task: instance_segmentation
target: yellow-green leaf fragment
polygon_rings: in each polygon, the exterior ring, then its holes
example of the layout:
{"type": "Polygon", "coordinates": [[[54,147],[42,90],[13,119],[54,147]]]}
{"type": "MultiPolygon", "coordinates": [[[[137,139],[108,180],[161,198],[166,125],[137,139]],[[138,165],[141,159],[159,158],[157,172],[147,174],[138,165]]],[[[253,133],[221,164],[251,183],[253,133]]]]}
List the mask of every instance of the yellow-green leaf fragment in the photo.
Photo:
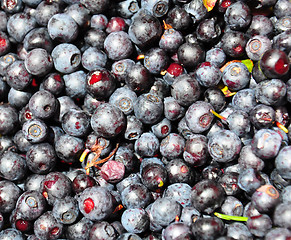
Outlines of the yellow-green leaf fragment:
{"type": "Polygon", "coordinates": [[[249,72],[252,72],[253,66],[254,66],[253,61],[249,59],[244,59],[246,60],[241,60],[242,63],[248,68],[249,72]]]}
{"type": "Polygon", "coordinates": [[[215,212],[214,211],[214,215],[217,217],[221,219],[233,221],[247,221],[248,219],[248,217],[236,216],[226,215],[221,213],[215,212]]]}
{"type": "Polygon", "coordinates": [[[218,0],[203,0],[203,3],[206,8],[208,12],[212,10],[214,7],[217,1],[218,0]]]}

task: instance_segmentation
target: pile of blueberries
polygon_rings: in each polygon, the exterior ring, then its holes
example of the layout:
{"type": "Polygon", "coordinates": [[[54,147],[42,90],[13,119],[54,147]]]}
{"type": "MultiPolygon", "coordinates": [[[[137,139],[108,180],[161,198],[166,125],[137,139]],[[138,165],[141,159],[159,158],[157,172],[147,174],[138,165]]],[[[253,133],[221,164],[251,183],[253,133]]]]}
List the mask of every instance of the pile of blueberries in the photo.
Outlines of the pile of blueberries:
{"type": "Polygon", "coordinates": [[[1,0],[0,23],[0,240],[43,240],[52,239],[85,240],[211,240],[256,239],[275,240],[291,239],[291,126],[290,122],[291,96],[291,0],[1,0]]]}

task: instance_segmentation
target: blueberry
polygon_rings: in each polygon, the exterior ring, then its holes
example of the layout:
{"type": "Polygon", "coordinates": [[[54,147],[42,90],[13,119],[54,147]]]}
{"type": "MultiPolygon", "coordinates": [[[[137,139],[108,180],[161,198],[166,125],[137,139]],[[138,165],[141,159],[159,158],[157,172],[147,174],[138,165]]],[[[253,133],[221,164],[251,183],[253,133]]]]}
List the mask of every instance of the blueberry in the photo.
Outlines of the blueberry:
{"type": "Polygon", "coordinates": [[[69,15],[64,13],[60,13],[53,15],[48,22],[47,26],[50,37],[54,40],[58,40],[62,42],[70,42],[76,39],[76,38],[78,34],[78,26],[74,19],[69,15]]]}
{"type": "Polygon", "coordinates": [[[160,23],[158,19],[154,16],[148,13],[146,13],[143,15],[141,14],[135,17],[132,23],[129,27],[128,33],[131,40],[134,43],[139,47],[141,48],[145,48],[150,46],[154,43],[159,40],[159,39],[162,34],[162,28],[160,23]]]}
{"type": "Polygon", "coordinates": [[[206,62],[209,62],[214,65],[218,67],[222,67],[226,60],[226,56],[224,52],[221,48],[212,48],[206,52],[206,54],[205,58],[206,62]]]}
{"type": "Polygon", "coordinates": [[[175,133],[171,133],[161,141],[160,148],[160,152],[162,156],[168,159],[172,159],[177,158],[182,155],[185,145],[185,141],[183,137],[180,135],[175,133]]]}
{"type": "Polygon", "coordinates": [[[109,191],[105,188],[103,187],[96,186],[86,189],[79,195],[78,200],[78,204],[80,212],[87,218],[93,221],[99,220],[97,221],[103,220],[109,217],[113,210],[113,200],[112,196],[109,191]]]}
{"type": "Polygon", "coordinates": [[[47,26],[48,23],[51,17],[53,17],[53,16],[61,11],[61,7],[59,2],[51,2],[41,1],[36,8],[35,15],[35,19],[37,23],[41,26],[47,26]]]}
{"type": "Polygon", "coordinates": [[[75,45],[67,43],[63,43],[58,45],[53,49],[51,55],[53,59],[55,69],[62,73],[71,73],[77,70],[81,62],[81,53],[80,51],[75,45]]]}
{"type": "Polygon", "coordinates": [[[24,236],[23,235],[19,230],[12,228],[8,228],[6,229],[1,231],[0,234],[0,239],[2,240],[11,239],[20,240],[24,240],[24,236]]]}
{"type": "Polygon", "coordinates": [[[271,159],[277,156],[278,152],[279,152],[282,140],[281,136],[275,131],[270,129],[260,129],[260,130],[256,132],[253,138],[252,143],[252,150],[256,156],[257,156],[262,159],[271,159]]]}
{"type": "Polygon", "coordinates": [[[193,236],[192,232],[189,226],[188,227],[185,223],[175,222],[176,223],[172,223],[163,230],[162,233],[163,239],[169,240],[173,240],[181,238],[187,239],[192,240],[190,239],[194,239],[193,236]]]}
{"type": "Polygon", "coordinates": [[[105,67],[106,65],[107,59],[107,55],[102,51],[94,47],[89,47],[89,48],[85,50],[82,56],[82,66],[89,71],[92,71],[101,67],[105,67]]]}
{"type": "MultiPolygon", "coordinates": [[[[65,89],[66,95],[72,98],[83,98],[86,94],[86,74],[84,71],[80,70],[81,71],[76,71],[69,74],[64,75],[63,77],[65,84],[65,89]]],[[[62,96],[65,97],[67,96],[62,96]]]]}
{"type": "Polygon", "coordinates": [[[278,79],[271,79],[273,80],[269,80],[263,81],[259,83],[258,84],[255,89],[256,99],[261,103],[267,105],[275,105],[280,104],[280,103],[286,95],[286,91],[287,91],[285,83],[282,80],[278,79]]]}
{"type": "Polygon", "coordinates": [[[90,230],[89,235],[89,239],[105,239],[112,240],[116,239],[117,235],[113,226],[109,223],[105,221],[101,221],[103,222],[97,222],[93,224],[90,230]]]}
{"type": "Polygon", "coordinates": [[[27,165],[25,159],[20,154],[12,152],[13,151],[6,151],[0,158],[0,175],[5,179],[12,181],[23,179],[27,171],[27,165]]]}
{"type": "Polygon", "coordinates": [[[22,42],[26,34],[31,30],[36,27],[36,21],[34,18],[27,14],[23,13],[15,13],[17,14],[13,14],[9,19],[7,25],[7,31],[10,36],[17,42],[22,42]]]}
{"type": "Polygon", "coordinates": [[[52,69],[53,65],[52,58],[45,49],[40,48],[36,48],[32,50],[26,55],[26,57],[24,62],[27,70],[27,71],[33,75],[42,76],[46,74],[52,69]]]}
{"type": "Polygon", "coordinates": [[[148,229],[149,225],[149,217],[147,213],[144,209],[140,208],[132,208],[124,211],[121,217],[121,222],[123,226],[128,232],[135,233],[140,233],[144,232],[148,229]]]}
{"type": "Polygon", "coordinates": [[[194,206],[198,211],[203,212],[205,212],[209,214],[213,212],[214,212],[215,209],[219,208],[222,204],[225,198],[225,192],[221,185],[212,180],[201,180],[200,182],[196,183],[192,189],[190,197],[193,208],[194,206]]]}
{"type": "Polygon", "coordinates": [[[40,48],[45,49],[50,54],[53,48],[53,43],[48,33],[47,28],[43,27],[40,28],[35,28],[32,30],[27,34],[26,35],[23,41],[23,46],[27,51],[31,50],[35,48],[40,48]]]}
{"type": "Polygon", "coordinates": [[[22,190],[14,183],[8,180],[1,180],[0,183],[0,199],[1,201],[0,212],[5,214],[6,213],[10,213],[15,208],[17,200],[21,194],[22,192],[22,190]]]}
{"type": "Polygon", "coordinates": [[[116,88],[116,81],[114,77],[108,70],[104,69],[99,69],[101,70],[95,70],[88,73],[86,79],[86,89],[89,94],[95,98],[99,100],[103,100],[108,97],[113,93],[116,88]]]}
{"type": "Polygon", "coordinates": [[[72,184],[70,179],[67,176],[60,172],[55,172],[51,171],[53,172],[48,173],[43,180],[40,185],[40,190],[42,194],[46,199],[49,204],[52,205],[58,200],[70,195],[72,190],[71,184],[72,184]]]}
{"type": "Polygon", "coordinates": [[[69,134],[65,134],[61,136],[60,137],[55,143],[55,150],[58,157],[64,161],[70,163],[77,161],[81,154],[84,149],[84,143],[82,139],[73,136],[67,135],[69,134]]]}
{"type": "Polygon", "coordinates": [[[117,31],[119,32],[114,32],[110,33],[105,39],[104,44],[105,53],[106,52],[108,57],[113,60],[119,60],[127,58],[132,54],[133,50],[133,46],[129,36],[126,32],[122,31],[117,31]]]}
{"type": "Polygon", "coordinates": [[[186,68],[193,69],[200,63],[203,62],[203,61],[205,57],[205,53],[201,47],[197,44],[187,43],[181,44],[177,51],[179,62],[185,66],[186,68]]]}
{"type": "Polygon", "coordinates": [[[53,116],[56,112],[58,108],[58,102],[54,95],[48,91],[44,90],[40,90],[33,94],[29,101],[29,108],[34,116],[41,119],[47,119],[53,117],[53,116]]]}
{"type": "Polygon", "coordinates": [[[201,85],[205,87],[213,87],[217,85],[221,79],[222,75],[222,74],[218,67],[217,67],[209,62],[203,62],[205,63],[201,63],[195,71],[194,75],[197,80],[199,83],[201,85]]]}
{"type": "Polygon", "coordinates": [[[24,61],[17,60],[7,67],[7,70],[5,75],[7,83],[9,86],[14,88],[17,90],[23,90],[30,85],[32,81],[32,77],[27,70],[25,66],[24,61]]]}
{"type": "Polygon", "coordinates": [[[282,148],[278,154],[275,160],[275,166],[279,174],[285,179],[291,179],[291,167],[289,157],[287,157],[289,154],[291,150],[290,146],[286,146],[282,148]]]}
{"type": "Polygon", "coordinates": [[[94,113],[91,118],[91,126],[92,128],[97,134],[107,138],[111,138],[116,136],[124,130],[125,126],[125,118],[122,112],[117,108],[108,103],[104,103],[98,106],[98,107],[94,113]]]}
{"type": "Polygon", "coordinates": [[[68,239],[74,239],[79,240],[88,239],[90,230],[93,224],[94,223],[90,220],[84,217],[82,219],[77,222],[73,224],[68,226],[65,230],[65,235],[66,235],[68,239]]]}
{"type": "Polygon", "coordinates": [[[10,90],[8,94],[8,101],[12,107],[14,107],[18,109],[23,107],[28,104],[28,102],[32,94],[29,92],[21,91],[13,89],[15,88],[10,88],[10,90]]]}
{"type": "Polygon", "coordinates": [[[145,133],[143,133],[135,142],[134,148],[136,153],[142,157],[151,157],[155,155],[157,153],[160,146],[159,140],[158,139],[153,133],[149,132],[145,133]]]}
{"type": "Polygon", "coordinates": [[[172,222],[175,220],[176,216],[180,216],[181,214],[182,206],[176,201],[170,198],[163,197],[156,200],[152,205],[150,210],[152,217],[152,221],[156,224],[158,224],[162,226],[167,226],[172,222]]]}
{"type": "Polygon", "coordinates": [[[240,90],[246,87],[249,83],[251,74],[250,73],[247,67],[242,63],[238,62],[236,63],[232,63],[227,66],[224,70],[222,74],[222,80],[224,84],[234,91],[240,90]]]}
{"type": "Polygon", "coordinates": [[[82,137],[86,135],[89,132],[90,128],[90,119],[88,115],[83,111],[73,109],[68,111],[63,115],[62,120],[62,127],[64,131],[68,134],[72,136],[78,137],[82,137]]]}
{"type": "Polygon", "coordinates": [[[148,124],[152,124],[156,123],[161,119],[163,112],[163,103],[161,99],[157,96],[149,93],[147,94],[143,94],[139,96],[134,104],[134,113],[137,118],[143,123],[148,124]]]}
{"type": "Polygon", "coordinates": [[[56,239],[61,236],[62,232],[63,232],[63,226],[62,224],[57,222],[57,221],[54,217],[51,211],[47,211],[38,218],[34,223],[34,232],[37,237],[41,239],[56,239]],[[40,227],[43,226],[42,228],[40,227]]]}
{"type": "Polygon", "coordinates": [[[171,95],[178,103],[184,107],[186,106],[190,106],[190,105],[198,100],[201,94],[201,88],[199,85],[198,81],[194,78],[187,74],[183,74],[179,76],[175,78],[175,80],[171,86],[171,95]]]}
{"type": "Polygon", "coordinates": [[[16,128],[18,124],[18,114],[15,108],[12,107],[6,104],[2,105],[0,105],[0,134],[5,135],[13,133],[17,128],[16,128]]]}

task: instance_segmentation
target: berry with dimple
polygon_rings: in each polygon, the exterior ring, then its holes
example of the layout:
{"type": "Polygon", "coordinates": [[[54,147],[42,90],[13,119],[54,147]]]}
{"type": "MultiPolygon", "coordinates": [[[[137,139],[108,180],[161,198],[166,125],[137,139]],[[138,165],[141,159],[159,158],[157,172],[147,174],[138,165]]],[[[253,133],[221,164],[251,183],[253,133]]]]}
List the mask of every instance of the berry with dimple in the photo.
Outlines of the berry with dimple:
{"type": "Polygon", "coordinates": [[[210,111],[212,108],[211,104],[208,103],[203,101],[197,101],[190,106],[186,112],[185,117],[186,123],[190,130],[194,133],[201,133],[209,129],[214,118],[214,116],[210,111]]]}
{"type": "Polygon", "coordinates": [[[60,72],[66,74],[71,73],[77,70],[81,62],[81,53],[80,51],[75,45],[66,43],[64,43],[57,45],[53,50],[51,54],[51,55],[53,59],[55,69],[60,72]]]}
{"type": "Polygon", "coordinates": [[[52,211],[53,216],[55,217],[57,221],[63,224],[70,224],[74,223],[77,219],[79,212],[77,200],[75,198],[68,196],[65,197],[65,198],[57,200],[54,205],[52,211]]]}
{"type": "Polygon", "coordinates": [[[222,80],[224,84],[234,91],[240,90],[244,88],[249,84],[251,75],[247,67],[243,63],[237,62],[236,62],[229,64],[224,70],[222,76],[222,80]]]}
{"type": "Polygon", "coordinates": [[[258,61],[260,58],[264,53],[266,51],[270,49],[271,49],[272,45],[271,41],[268,37],[261,35],[256,35],[251,38],[248,41],[246,45],[246,50],[245,48],[248,57],[252,60],[258,61]]]}
{"type": "Polygon", "coordinates": [[[46,203],[45,199],[40,192],[36,191],[25,191],[18,199],[16,205],[16,211],[21,215],[23,220],[34,220],[38,218],[45,211],[46,207],[46,203]]]}

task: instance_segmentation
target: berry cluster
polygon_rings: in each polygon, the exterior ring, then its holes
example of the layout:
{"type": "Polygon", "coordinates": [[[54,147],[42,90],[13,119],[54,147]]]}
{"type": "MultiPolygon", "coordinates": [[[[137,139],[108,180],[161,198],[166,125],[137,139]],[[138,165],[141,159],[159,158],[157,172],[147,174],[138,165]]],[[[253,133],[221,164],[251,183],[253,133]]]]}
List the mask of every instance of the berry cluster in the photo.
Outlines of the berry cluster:
{"type": "Polygon", "coordinates": [[[176,240],[291,239],[291,126],[290,122],[291,96],[291,0],[47,0],[1,0],[0,19],[0,240],[48,240],[52,239],[83,240],[176,240]]]}

